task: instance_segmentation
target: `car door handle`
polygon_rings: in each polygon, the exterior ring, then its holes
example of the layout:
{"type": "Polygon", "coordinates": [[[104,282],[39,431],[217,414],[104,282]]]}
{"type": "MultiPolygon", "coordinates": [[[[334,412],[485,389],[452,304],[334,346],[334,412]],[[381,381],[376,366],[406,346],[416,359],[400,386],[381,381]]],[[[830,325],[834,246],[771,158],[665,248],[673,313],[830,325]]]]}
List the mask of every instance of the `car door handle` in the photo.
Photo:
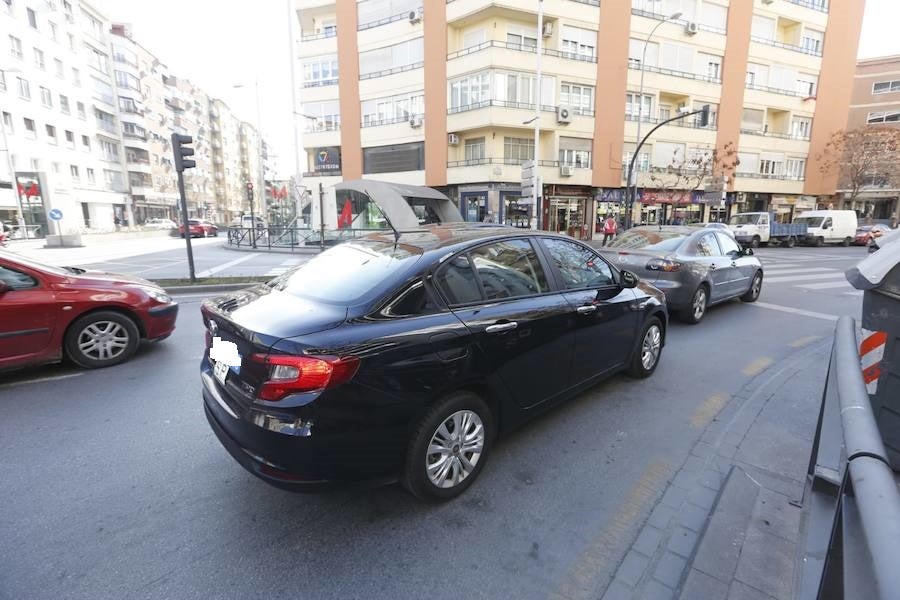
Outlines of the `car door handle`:
{"type": "Polygon", "coordinates": [[[499,323],[486,327],[485,332],[488,333],[501,333],[507,331],[513,330],[517,328],[517,322],[508,322],[504,323],[499,323]]]}
{"type": "Polygon", "coordinates": [[[576,312],[580,314],[585,315],[593,313],[597,310],[597,306],[591,305],[586,305],[577,307],[576,312]]]}

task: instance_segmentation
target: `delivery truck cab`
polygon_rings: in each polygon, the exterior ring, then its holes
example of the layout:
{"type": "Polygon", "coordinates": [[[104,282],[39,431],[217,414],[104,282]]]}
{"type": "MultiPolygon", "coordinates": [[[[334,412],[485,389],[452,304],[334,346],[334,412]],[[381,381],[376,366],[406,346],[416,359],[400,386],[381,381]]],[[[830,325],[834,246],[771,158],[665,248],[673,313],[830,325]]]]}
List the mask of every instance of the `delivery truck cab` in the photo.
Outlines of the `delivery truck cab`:
{"type": "Polygon", "coordinates": [[[806,243],[817,246],[828,244],[840,244],[848,247],[853,241],[858,224],[855,211],[849,210],[814,210],[802,212],[793,222],[807,225],[806,243]]]}

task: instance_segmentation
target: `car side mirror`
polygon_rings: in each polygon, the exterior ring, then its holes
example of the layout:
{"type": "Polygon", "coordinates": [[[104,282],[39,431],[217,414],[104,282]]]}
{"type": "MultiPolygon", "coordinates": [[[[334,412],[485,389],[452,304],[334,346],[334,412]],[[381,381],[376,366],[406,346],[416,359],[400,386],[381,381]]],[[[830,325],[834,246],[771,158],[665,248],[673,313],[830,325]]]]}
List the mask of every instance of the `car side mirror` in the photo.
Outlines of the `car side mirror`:
{"type": "Polygon", "coordinates": [[[4,281],[0,281],[0,296],[1,296],[8,292],[13,290],[13,289],[9,284],[4,281]]]}
{"type": "Polygon", "coordinates": [[[740,251],[734,251],[736,252],[740,255],[747,256],[753,256],[754,252],[752,248],[750,247],[745,247],[742,252],[740,251]]]}
{"type": "Polygon", "coordinates": [[[620,282],[621,287],[626,289],[630,288],[634,288],[637,286],[639,279],[635,274],[626,270],[621,271],[620,282]]]}

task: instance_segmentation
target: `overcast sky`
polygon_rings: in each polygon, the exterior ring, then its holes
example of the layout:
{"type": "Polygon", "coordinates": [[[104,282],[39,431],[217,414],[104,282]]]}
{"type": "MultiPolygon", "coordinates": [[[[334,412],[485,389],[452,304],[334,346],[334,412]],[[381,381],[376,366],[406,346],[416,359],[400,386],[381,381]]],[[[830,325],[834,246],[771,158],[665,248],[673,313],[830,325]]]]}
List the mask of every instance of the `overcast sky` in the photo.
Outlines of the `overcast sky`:
{"type": "MultiPolygon", "coordinates": [[[[132,24],[134,38],[161,59],[175,75],[190,79],[207,90],[210,95],[224,99],[243,121],[256,123],[256,108],[252,83],[259,78],[262,111],[262,132],[274,149],[280,176],[293,174],[294,158],[291,117],[290,60],[286,0],[257,0],[253,2],[230,0],[92,0],[94,4],[112,20],[132,24]],[[249,83],[249,88],[233,89],[233,84],[249,83]]],[[[900,2],[896,0],[866,0],[866,9],[858,57],[863,58],[900,53],[900,38],[896,30],[900,17],[900,2]]]]}

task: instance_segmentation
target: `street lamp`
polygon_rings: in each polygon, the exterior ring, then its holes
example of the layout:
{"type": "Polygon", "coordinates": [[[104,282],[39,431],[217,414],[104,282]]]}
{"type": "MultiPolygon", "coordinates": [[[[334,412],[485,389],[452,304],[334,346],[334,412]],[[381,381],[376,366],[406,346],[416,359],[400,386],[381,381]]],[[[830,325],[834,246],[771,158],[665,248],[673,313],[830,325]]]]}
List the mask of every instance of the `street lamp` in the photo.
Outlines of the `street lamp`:
{"type": "MultiPolygon", "coordinates": [[[[653,27],[644,42],[640,67],[640,80],[639,91],[637,100],[638,104],[638,110],[637,131],[635,143],[636,147],[635,152],[637,152],[637,146],[641,140],[641,127],[643,116],[643,101],[644,79],[647,49],[649,42],[659,27],[665,23],[677,20],[682,16],[682,12],[676,12],[660,21],[653,27]]],[[[637,177],[635,174],[632,181],[626,182],[631,190],[630,199],[626,203],[627,208],[626,221],[626,226],[630,228],[632,221],[632,215],[633,205],[636,200],[637,184],[637,177]]]]}
{"type": "MultiPolygon", "coordinates": [[[[21,198],[18,189],[15,173],[15,167],[12,160],[11,150],[7,136],[5,124],[0,124],[0,129],[2,129],[2,137],[3,149],[6,153],[8,169],[10,174],[12,189],[16,199],[17,220],[20,230],[24,232],[25,238],[28,239],[28,229],[24,217],[21,198]]],[[[4,77],[8,73],[22,73],[25,72],[18,68],[6,69],[0,68],[0,72],[4,77]]]]}

